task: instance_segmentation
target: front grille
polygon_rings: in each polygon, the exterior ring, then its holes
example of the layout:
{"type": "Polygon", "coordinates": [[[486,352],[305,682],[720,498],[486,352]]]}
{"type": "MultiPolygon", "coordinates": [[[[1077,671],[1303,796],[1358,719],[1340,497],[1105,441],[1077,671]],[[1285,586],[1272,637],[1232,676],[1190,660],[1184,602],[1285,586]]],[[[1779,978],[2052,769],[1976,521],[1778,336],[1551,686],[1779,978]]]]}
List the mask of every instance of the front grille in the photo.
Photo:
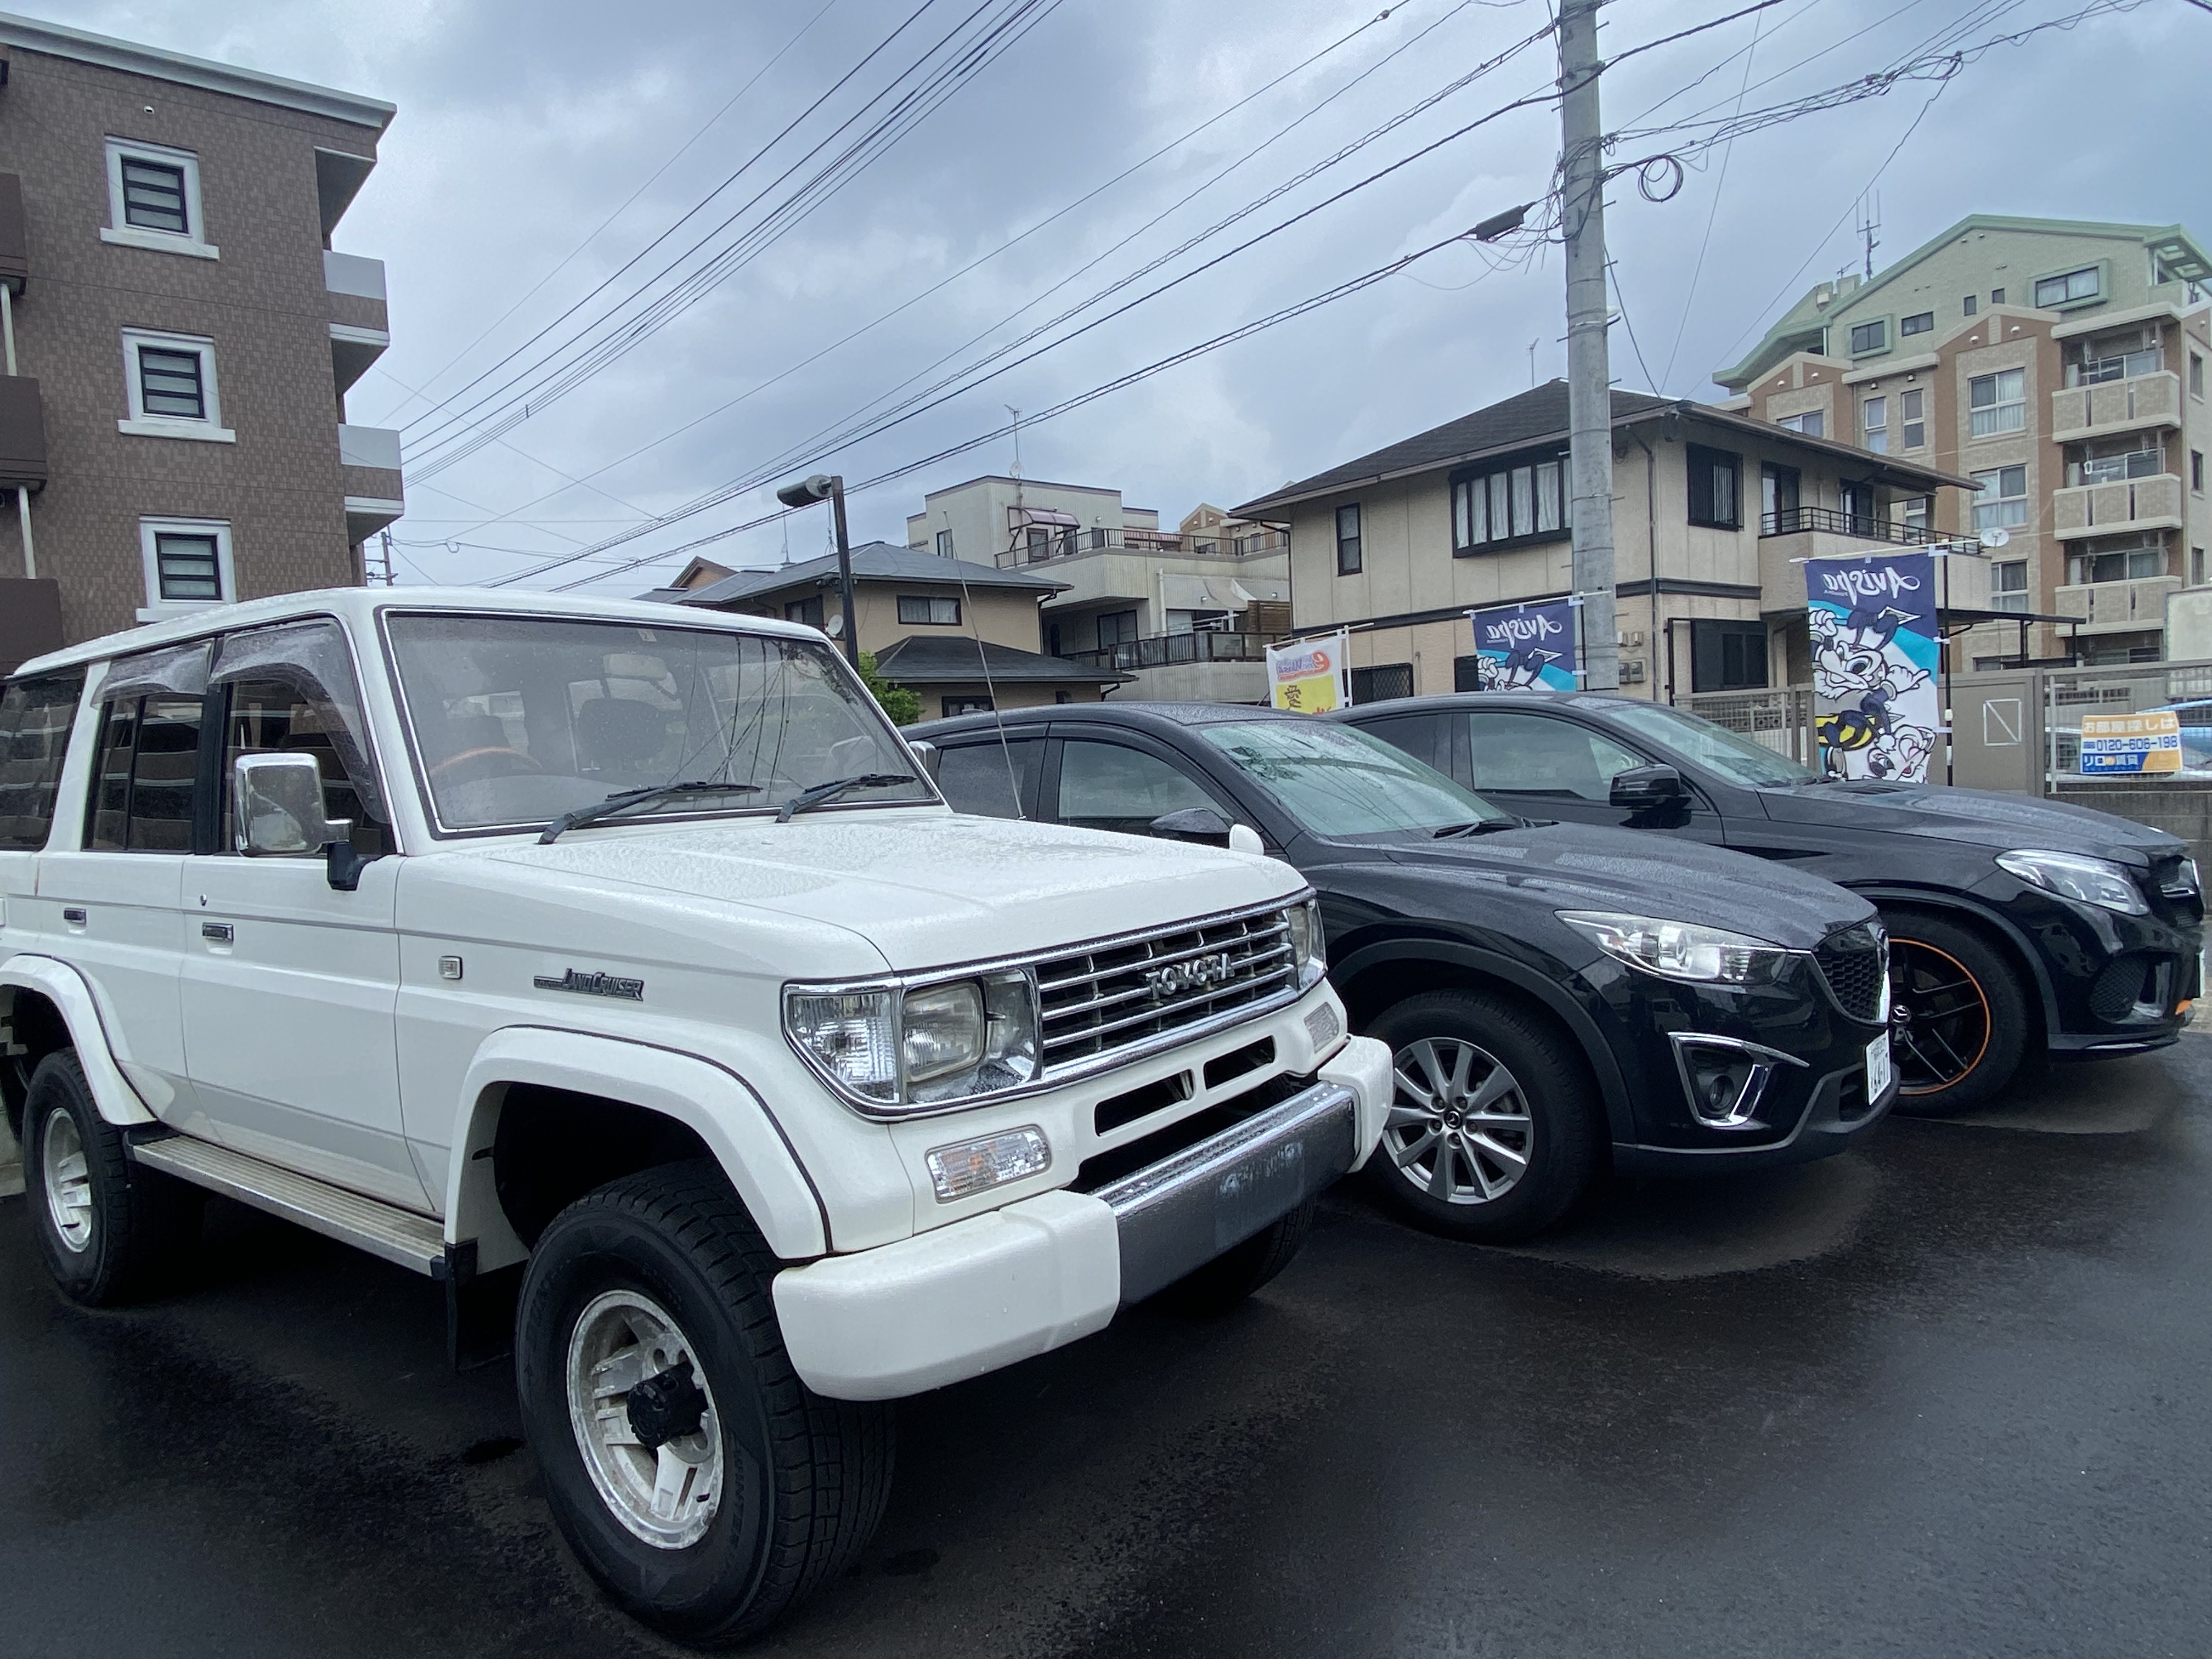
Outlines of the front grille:
{"type": "Polygon", "coordinates": [[[1883,991],[1887,975],[1887,941],[1885,931],[1877,923],[1863,923],[1832,933],[1815,949],[1815,959],[1830,993],[1838,1006],[1853,1019],[1872,1023],[1881,1018],[1883,991]]]}
{"type": "Polygon", "coordinates": [[[1295,988],[1296,968],[1288,927],[1280,911],[1230,917],[1132,939],[1108,941],[1037,964],[1046,1073],[1113,1055],[1295,988]]]}

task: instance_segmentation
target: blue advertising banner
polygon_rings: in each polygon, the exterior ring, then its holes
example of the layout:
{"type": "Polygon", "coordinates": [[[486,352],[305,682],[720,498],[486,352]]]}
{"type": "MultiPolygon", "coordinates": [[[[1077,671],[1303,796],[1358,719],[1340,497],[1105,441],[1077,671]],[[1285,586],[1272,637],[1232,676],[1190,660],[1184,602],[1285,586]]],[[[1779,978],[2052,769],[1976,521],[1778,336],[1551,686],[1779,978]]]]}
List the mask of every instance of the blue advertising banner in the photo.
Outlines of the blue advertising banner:
{"type": "Polygon", "coordinates": [[[1574,601],[1562,599],[1552,602],[1499,606],[1469,612],[1479,662],[1479,690],[1576,690],[1577,655],[1574,601]]]}
{"type": "Polygon", "coordinates": [[[1941,726],[1940,653],[1934,556],[1924,550],[1805,562],[1816,732],[1826,771],[1839,776],[1923,781],[1941,726]]]}

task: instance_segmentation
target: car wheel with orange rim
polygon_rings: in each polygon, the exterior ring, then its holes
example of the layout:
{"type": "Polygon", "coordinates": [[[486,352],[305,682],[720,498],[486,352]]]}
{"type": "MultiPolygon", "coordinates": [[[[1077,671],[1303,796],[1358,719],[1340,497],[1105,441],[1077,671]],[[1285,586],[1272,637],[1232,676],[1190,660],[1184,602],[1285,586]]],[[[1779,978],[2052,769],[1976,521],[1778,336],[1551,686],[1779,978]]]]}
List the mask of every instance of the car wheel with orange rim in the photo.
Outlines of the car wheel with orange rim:
{"type": "Polygon", "coordinates": [[[2029,1004],[2018,970],[2008,958],[1978,932],[1937,916],[1903,912],[1884,916],[1891,935],[1892,1049],[1899,1083],[1897,1112],[1939,1116],[1984,1104],[2013,1080],[2026,1054],[2030,1030],[2029,1004]]]}

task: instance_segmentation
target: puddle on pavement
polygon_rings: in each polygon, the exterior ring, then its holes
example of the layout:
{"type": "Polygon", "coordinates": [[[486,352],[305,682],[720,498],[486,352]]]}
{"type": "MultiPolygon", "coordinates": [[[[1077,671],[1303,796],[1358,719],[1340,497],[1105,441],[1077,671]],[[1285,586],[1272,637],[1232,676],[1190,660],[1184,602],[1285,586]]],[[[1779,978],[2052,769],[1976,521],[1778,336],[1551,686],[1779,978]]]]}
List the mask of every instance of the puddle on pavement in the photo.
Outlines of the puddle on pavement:
{"type": "Polygon", "coordinates": [[[1849,1154],[1793,1169],[1711,1178],[1650,1181],[1607,1197],[1571,1219],[1565,1234],[1502,1252],[1569,1266],[1641,1278],[1676,1280],[1758,1270],[1822,1255],[1846,1245],[1875,1200],[1880,1180],[1870,1164],[1849,1154]]]}
{"type": "Polygon", "coordinates": [[[1970,1113],[1925,1120],[1966,1127],[2063,1135],[2121,1135],[2143,1133],[2155,1127],[2184,1103],[2187,1093],[2172,1073],[2151,1054],[2116,1060],[2057,1063],[2048,1074],[2017,1085],[2005,1099],[1970,1113]]]}

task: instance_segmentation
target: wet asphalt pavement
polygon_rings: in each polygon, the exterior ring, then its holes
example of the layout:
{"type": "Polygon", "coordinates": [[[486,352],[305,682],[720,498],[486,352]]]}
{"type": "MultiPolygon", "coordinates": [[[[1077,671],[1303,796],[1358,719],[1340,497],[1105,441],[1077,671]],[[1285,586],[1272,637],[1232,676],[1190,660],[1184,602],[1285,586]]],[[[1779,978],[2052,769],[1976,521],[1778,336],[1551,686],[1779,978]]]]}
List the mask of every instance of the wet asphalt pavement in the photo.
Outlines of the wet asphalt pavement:
{"type": "MultiPolygon", "coordinates": [[[[1971,1122],[1897,1121],[1856,1153],[1776,1176],[1613,1189],[1541,1247],[1487,1252],[1407,1232],[1341,1188],[1303,1257],[1255,1302],[1199,1325],[1140,1310],[1089,1342],[902,1407],[901,1467],[889,1516],[866,1562],[753,1650],[815,1656],[1158,1655],[1812,1656],[2205,1656],[2212,1630],[2212,1036],[2158,1055],[2064,1070],[1971,1122]]],[[[217,1205],[195,1290],[155,1306],[106,1314],[71,1309],[47,1287],[17,1198],[0,1210],[0,1655],[554,1656],[673,1651],[603,1607],[552,1531],[504,1370],[447,1373],[435,1286],[250,1212],[217,1205]]]]}

